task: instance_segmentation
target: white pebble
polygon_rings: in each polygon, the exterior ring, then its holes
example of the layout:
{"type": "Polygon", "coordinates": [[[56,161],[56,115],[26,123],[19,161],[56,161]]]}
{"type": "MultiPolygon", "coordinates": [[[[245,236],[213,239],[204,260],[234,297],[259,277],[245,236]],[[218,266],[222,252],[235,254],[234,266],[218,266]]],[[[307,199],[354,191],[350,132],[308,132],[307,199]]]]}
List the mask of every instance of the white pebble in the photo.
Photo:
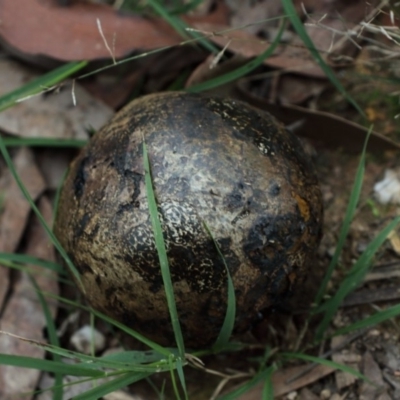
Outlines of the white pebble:
{"type": "Polygon", "coordinates": [[[292,391],[294,392],[290,392],[287,396],[287,399],[290,400],[294,400],[298,397],[298,393],[296,391],[292,391]]]}
{"type": "Polygon", "coordinates": [[[331,391],[328,389],[323,389],[320,394],[320,398],[324,400],[328,400],[331,396],[331,391]]]}
{"type": "Polygon", "coordinates": [[[396,204],[400,204],[400,174],[393,170],[389,169],[385,171],[384,179],[378,182],[374,186],[374,195],[378,202],[384,205],[390,203],[396,204]]]}
{"type": "Polygon", "coordinates": [[[77,350],[85,354],[90,354],[93,346],[95,352],[99,351],[103,349],[105,345],[105,338],[103,334],[97,330],[88,325],[85,325],[73,334],[70,340],[71,345],[77,350]]]}

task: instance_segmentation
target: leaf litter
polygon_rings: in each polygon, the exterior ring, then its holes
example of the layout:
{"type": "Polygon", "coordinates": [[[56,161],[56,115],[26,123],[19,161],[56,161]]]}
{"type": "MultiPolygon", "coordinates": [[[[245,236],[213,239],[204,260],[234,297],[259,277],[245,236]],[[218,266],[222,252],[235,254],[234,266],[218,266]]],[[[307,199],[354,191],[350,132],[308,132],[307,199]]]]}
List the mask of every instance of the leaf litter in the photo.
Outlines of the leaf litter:
{"type": "MultiPolygon", "coordinates": [[[[62,61],[106,59],[110,57],[110,49],[113,56],[117,59],[124,57],[135,51],[153,49],[180,44],[181,39],[180,35],[162,19],[158,17],[144,18],[138,15],[120,12],[106,5],[88,1],[72,3],[66,7],[59,6],[56,1],[46,0],[1,0],[0,5],[0,13],[2,17],[2,23],[0,27],[0,36],[5,47],[17,56],[22,54],[31,61],[35,61],[39,65],[50,65],[49,59],[54,59],[62,61]],[[107,46],[103,45],[105,39],[107,46]]],[[[214,12],[205,17],[199,16],[186,17],[189,23],[206,19],[216,23],[225,21],[226,10],[222,5],[215,8],[214,12]]]]}
{"type": "MultiPolygon", "coordinates": [[[[303,139],[317,167],[325,204],[325,235],[317,256],[315,276],[330,261],[358,160],[350,152],[360,149],[366,130],[362,125],[354,125],[350,109],[340,109],[341,103],[337,102],[324,75],[289,28],[285,37],[288,43],[280,47],[274,57],[267,60],[261,72],[274,73],[277,78],[271,81],[260,76],[256,86],[248,80],[226,86],[223,93],[244,98],[255,106],[279,114],[289,126],[298,123],[297,133],[310,138],[303,139]],[[301,96],[280,90],[286,86],[297,89],[301,96]],[[280,108],[271,103],[271,99],[289,103],[280,108]],[[333,102],[330,110],[323,101],[324,95],[333,102]],[[263,91],[255,91],[261,81],[264,85],[263,91]],[[319,86],[313,86],[317,77],[319,86]]],[[[339,350],[334,340],[324,346],[326,357],[359,370],[379,387],[374,386],[325,365],[286,365],[272,376],[275,395],[285,399],[342,398],[395,399],[400,391],[399,336],[393,321],[366,330],[353,339],[343,338],[345,346],[339,350]]],[[[398,145],[393,134],[396,125],[393,116],[386,116],[382,120],[391,122],[383,130],[378,123],[377,134],[372,136],[370,148],[375,155],[368,160],[361,202],[340,260],[342,268],[336,271],[328,288],[331,293],[343,277],[345,269],[350,266],[389,218],[399,213],[398,205],[380,205],[373,194],[373,186],[382,179],[385,169],[400,167],[396,157],[398,145]]],[[[334,68],[342,64],[333,55],[341,55],[347,66],[376,64],[367,53],[358,61],[360,52],[348,36],[354,30],[367,30],[384,35],[363,22],[376,3],[365,8],[365,2],[357,1],[348,6],[345,2],[306,2],[305,7],[308,33],[334,68]],[[322,20],[321,14],[334,12],[322,20]],[[336,53],[328,53],[331,46],[336,53]]],[[[376,264],[361,287],[346,299],[333,321],[332,328],[340,328],[371,314],[377,309],[398,302],[400,294],[396,289],[400,286],[398,257],[392,240],[388,240],[378,254],[376,264]]],[[[210,75],[208,71],[213,55],[206,61],[206,53],[187,62],[179,51],[167,58],[161,54],[148,64],[132,64],[138,73],[131,81],[132,92],[126,89],[117,101],[105,101],[115,108],[119,108],[141,82],[139,92],[133,95],[165,90],[173,83],[177,88],[203,81],[226,71],[231,67],[210,75]],[[173,60],[180,60],[181,66],[175,69],[173,60]],[[187,69],[186,79],[177,76],[187,69]]],[[[37,233],[37,223],[30,217],[29,208],[10,178],[6,169],[2,166],[0,183],[4,195],[0,225],[0,248],[7,252],[20,251],[53,260],[54,255],[46,239],[37,233]]],[[[40,306],[24,274],[3,268],[6,272],[2,277],[2,329],[40,341],[47,339],[42,336],[43,318],[39,318],[40,306]],[[38,316],[33,322],[28,316],[21,323],[16,316],[34,309],[31,314],[38,316]]],[[[44,117],[29,120],[29,110],[16,107],[13,123],[4,124],[3,130],[18,136],[32,135],[41,120],[45,122],[42,135],[57,137],[82,135],[84,113],[61,132],[57,119],[72,118],[74,107],[68,90],[37,97],[43,103],[44,117]],[[66,91],[69,100],[60,100],[55,116],[46,117],[45,112],[66,91]]],[[[244,58],[258,55],[265,50],[268,40],[256,36],[260,29],[215,33],[232,27],[223,11],[216,20],[206,13],[202,21],[196,20],[191,24],[221,47],[227,45],[222,66],[236,53],[244,58]]],[[[48,172],[53,168],[52,150],[48,151],[45,162],[41,161],[40,150],[21,149],[13,152],[18,172],[42,210],[50,211],[50,203],[44,192],[53,194],[61,176],[50,178],[48,172]]],[[[10,25],[0,28],[3,39],[37,64],[39,53],[58,59],[110,57],[96,25],[89,24],[91,31],[87,36],[88,42],[74,49],[66,45],[62,50],[41,47],[32,39],[27,48],[10,39],[10,25]]],[[[302,331],[302,305],[306,311],[310,298],[300,303],[300,312],[292,316],[276,316],[258,326],[247,339],[256,347],[264,344],[291,351],[302,331]]],[[[128,23],[156,30],[146,40],[139,36],[125,48],[115,46],[114,56],[118,58],[129,51],[179,43],[181,39],[158,20],[134,17],[128,23]],[[150,44],[152,38],[160,39],[159,31],[164,28],[172,34],[150,44]]],[[[205,359],[206,366],[226,374],[232,364],[241,373],[233,372],[232,376],[250,376],[257,365],[245,359],[242,354],[225,356],[220,359],[205,359]]],[[[32,0],[30,6],[55,18],[42,24],[70,18],[78,10],[99,10],[98,6],[77,2],[69,7],[51,9],[49,3],[32,0]]],[[[191,399],[206,399],[212,384],[218,385],[218,376],[211,377],[205,370],[194,375],[188,370],[188,385],[191,399]]],[[[0,369],[0,382],[8,381],[3,392],[16,398],[21,391],[34,391],[39,378],[37,373],[27,374],[22,386],[16,387],[6,369],[0,369]]],[[[101,20],[101,27],[109,45],[115,32],[111,25],[123,18],[102,4],[109,20],[101,20]]],[[[136,384],[131,388],[130,395],[146,399],[156,398],[145,384],[136,384]]],[[[106,108],[95,98],[88,101],[93,103],[93,115],[106,120],[113,110],[102,113],[106,108]]],[[[19,77],[10,79],[17,86],[33,75],[31,67],[24,66],[19,77]]],[[[57,293],[54,276],[43,276],[41,284],[45,290],[57,293]]],[[[12,77],[11,69],[18,70],[20,63],[4,58],[6,68],[1,76],[12,77]]],[[[260,398],[263,387],[259,385],[239,398],[245,400],[260,398]]],[[[120,336],[110,335],[104,326],[99,326],[106,336],[108,349],[116,345],[120,336]]],[[[77,105],[86,103],[84,91],[76,91],[77,105]]],[[[154,384],[162,387],[166,375],[154,375],[154,384]]],[[[386,47],[394,54],[397,50],[393,40],[387,39],[386,47]]],[[[365,108],[370,107],[372,115],[379,106],[367,99],[365,108]]],[[[20,341],[15,341],[12,352],[16,355],[22,346],[20,341]]],[[[264,34],[275,34],[269,24],[261,29],[264,34]]],[[[86,324],[89,317],[81,312],[79,326],[86,324]]],[[[67,329],[61,339],[66,343],[73,332],[67,329]]],[[[73,40],[84,37],[77,29],[72,36],[73,40]]],[[[91,93],[96,93],[99,83],[92,81],[91,93]]],[[[10,12],[10,3],[5,1],[1,5],[5,11],[10,12]]],[[[233,379],[223,390],[231,390],[236,383],[233,379]]],[[[67,155],[60,168],[67,163],[72,154],[66,151],[67,155]]],[[[128,72],[121,70],[122,82],[128,72]]],[[[295,2],[300,13],[302,9],[300,2],[295,2]]],[[[306,331],[304,340],[309,339],[310,332],[306,331]]],[[[22,349],[28,355],[32,348],[22,349]]],[[[268,17],[275,17],[269,9],[268,17]]],[[[254,349],[250,355],[258,354],[254,349]]]]}
{"type": "MultiPolygon", "coordinates": [[[[13,282],[12,291],[4,303],[1,318],[1,327],[4,331],[17,334],[24,333],[34,340],[43,341],[46,324],[42,307],[38,299],[36,292],[26,272],[9,270],[13,273],[13,282]]],[[[13,397],[16,393],[31,392],[35,390],[40,376],[40,371],[32,369],[26,369],[18,367],[0,365],[0,398],[5,399],[13,397]]],[[[54,251],[46,234],[36,218],[33,216],[26,233],[27,246],[22,253],[50,261],[55,261],[54,251]]],[[[24,356],[43,358],[46,350],[35,347],[28,343],[23,342],[17,338],[6,335],[0,335],[0,352],[24,356]]],[[[58,295],[58,285],[56,272],[45,271],[40,267],[29,265],[29,272],[35,279],[41,291],[58,295]]],[[[53,212],[50,202],[45,196],[41,196],[38,205],[41,212],[48,222],[51,223],[53,212]]],[[[58,307],[56,302],[51,302],[50,308],[54,319],[58,307]]]]}
{"type": "MultiPolygon", "coordinates": [[[[43,94],[24,99],[14,106],[0,113],[0,129],[12,135],[24,137],[41,137],[65,139],[88,139],[88,129],[98,130],[113,114],[113,110],[98,99],[94,98],[78,83],[66,82],[63,86],[55,87],[43,94]],[[74,106],[74,97],[78,99],[74,106]]],[[[0,95],[3,95],[21,86],[28,81],[40,76],[39,73],[10,59],[4,58],[0,60],[0,95]]]]}

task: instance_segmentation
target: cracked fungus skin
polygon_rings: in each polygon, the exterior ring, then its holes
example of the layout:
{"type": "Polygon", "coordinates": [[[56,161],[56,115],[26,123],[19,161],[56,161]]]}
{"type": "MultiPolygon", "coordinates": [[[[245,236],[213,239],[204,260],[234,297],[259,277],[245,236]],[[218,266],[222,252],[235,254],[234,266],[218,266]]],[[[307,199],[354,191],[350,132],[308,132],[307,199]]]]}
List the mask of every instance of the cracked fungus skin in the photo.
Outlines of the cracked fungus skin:
{"type": "Polygon", "coordinates": [[[93,307],[164,345],[175,344],[167,307],[149,213],[144,178],[142,138],[147,145],[160,217],[164,232],[178,312],[186,345],[193,348],[209,346],[217,337],[225,316],[227,293],[226,270],[211,238],[204,228],[205,221],[224,256],[234,283],[237,305],[235,332],[248,330],[263,311],[277,307],[292,293],[301,290],[302,282],[312,270],[311,260],[321,238],[322,210],[320,189],[311,165],[298,139],[271,116],[242,102],[182,93],[167,93],[146,96],[129,104],[94,136],[73,162],[62,190],[55,227],[55,234],[80,272],[87,299],[93,307]]]}

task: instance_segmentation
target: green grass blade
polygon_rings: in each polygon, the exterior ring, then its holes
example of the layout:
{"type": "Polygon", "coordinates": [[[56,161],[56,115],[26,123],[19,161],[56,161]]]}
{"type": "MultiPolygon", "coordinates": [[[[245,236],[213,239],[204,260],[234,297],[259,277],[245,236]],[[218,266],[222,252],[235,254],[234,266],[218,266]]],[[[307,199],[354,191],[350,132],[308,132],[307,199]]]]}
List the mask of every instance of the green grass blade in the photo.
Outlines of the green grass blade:
{"type": "Polygon", "coordinates": [[[217,352],[227,347],[229,341],[232,335],[234,327],[236,312],[236,302],[235,291],[232,279],[228,268],[224,262],[227,272],[228,294],[227,304],[227,308],[225,316],[224,321],[219,334],[213,346],[213,350],[217,352]]]}
{"type": "Polygon", "coordinates": [[[180,358],[179,357],[176,361],[176,368],[179,379],[183,390],[184,391],[185,399],[188,400],[188,395],[183,368],[182,359],[180,358]]]}
{"type": "Polygon", "coordinates": [[[350,96],[336,76],[332,69],[328,65],[321,56],[319,52],[315,47],[313,42],[306,31],[302,22],[297,13],[292,0],[282,0],[283,7],[295,30],[318,64],[332,83],[336,88],[354,107],[360,114],[361,116],[365,117],[365,114],[361,108],[354,99],[350,96]]]}
{"type": "Polygon", "coordinates": [[[341,228],[337,245],[333,256],[326,272],[323,280],[319,287],[315,300],[316,305],[320,304],[332,275],[334,270],[337,265],[339,258],[344,246],[356,209],[360,197],[363,181],[365,169],[365,164],[366,150],[369,138],[372,131],[372,127],[370,127],[365,140],[356,173],[354,182],[341,228]]]}
{"type": "Polygon", "coordinates": [[[211,238],[218,253],[220,257],[224,264],[227,275],[227,284],[228,288],[227,293],[228,293],[227,300],[227,309],[225,315],[224,321],[216,341],[213,346],[214,351],[217,352],[221,351],[222,349],[226,347],[232,334],[234,326],[236,314],[236,302],[235,291],[232,279],[229,268],[217,242],[214,238],[209,228],[205,222],[204,227],[211,238]]]}
{"type": "MultiPolygon", "coordinates": [[[[45,298],[42,293],[41,290],[33,276],[29,274],[30,280],[35,289],[40,303],[42,307],[46,322],[46,326],[49,338],[50,344],[54,346],[60,346],[59,340],[54,322],[51,314],[50,309],[45,298]]],[[[59,373],[55,373],[55,380],[53,388],[53,400],[63,400],[63,374],[59,373]]],[[[61,357],[56,354],[52,354],[54,362],[61,362],[61,357]]]]}
{"type": "Polygon", "coordinates": [[[76,72],[84,68],[88,64],[85,60],[80,62],[71,62],[53,70],[37,78],[25,85],[7,94],[0,97],[0,112],[14,105],[21,99],[41,92],[45,89],[50,87],[62,81],[76,72]]]}
{"type": "MultiPolygon", "coordinates": [[[[5,260],[0,258],[0,262],[3,266],[14,270],[28,273],[32,275],[33,277],[44,276],[51,280],[56,281],[61,284],[61,283],[70,286],[77,286],[67,277],[58,273],[53,275],[53,271],[42,270],[38,270],[33,267],[19,263],[14,262],[5,260]]],[[[65,272],[64,270],[61,272],[65,272]]]]}
{"type": "Polygon", "coordinates": [[[36,358],[0,353],[0,364],[5,365],[14,366],[43,371],[65,375],[79,376],[96,377],[103,377],[107,375],[106,372],[97,370],[92,368],[88,365],[76,364],[67,364],[62,362],[58,362],[50,360],[44,360],[36,358]]]}
{"type": "Polygon", "coordinates": [[[100,312],[85,306],[83,304],[77,303],[60,296],[57,296],[51,293],[45,293],[47,297],[49,297],[57,300],[61,303],[68,305],[72,307],[91,312],[99,318],[129,335],[133,337],[155,351],[167,357],[172,353],[171,349],[165,348],[154,342],[123,324],[105,315],[100,312]]]}
{"type": "MultiPolygon", "coordinates": [[[[0,135],[0,150],[9,169],[12,175],[23,194],[43,227],[49,237],[56,248],[67,264],[77,281],[81,283],[80,275],[67,254],[47,224],[36,205],[33,201],[30,195],[17,173],[8,152],[7,148],[5,147],[3,138],[0,135]]],[[[83,292],[85,290],[81,284],[83,292]]]]}
{"type": "Polygon", "coordinates": [[[11,261],[16,263],[29,264],[36,265],[61,274],[65,273],[65,271],[59,264],[52,262],[36,258],[28,255],[9,253],[0,253],[0,261],[11,261]]]}
{"type": "Polygon", "coordinates": [[[182,37],[187,39],[189,37],[188,34],[185,29],[186,28],[186,24],[181,20],[177,17],[172,15],[164,8],[163,3],[161,3],[156,0],[148,0],[148,5],[152,7],[153,9],[157,14],[171,25],[177,33],[181,35],[182,37]]]}
{"type": "Polygon", "coordinates": [[[17,147],[21,146],[34,147],[59,147],[63,148],[67,147],[76,148],[80,148],[84,146],[87,142],[87,140],[75,139],[44,138],[39,137],[31,138],[3,138],[4,145],[7,147],[17,147]]]}
{"type": "Polygon", "coordinates": [[[79,366],[83,364],[86,368],[98,370],[115,370],[119,371],[121,370],[133,372],[135,373],[140,372],[152,373],[158,371],[160,372],[169,370],[170,368],[175,369],[177,364],[175,358],[171,353],[169,357],[163,357],[159,354],[157,359],[151,363],[136,363],[132,360],[123,362],[118,361],[114,359],[110,359],[102,357],[97,357],[65,349],[61,347],[24,338],[19,339],[25,341],[34,346],[41,348],[54,355],[80,362],[79,366]]]}
{"type": "Polygon", "coordinates": [[[185,90],[191,92],[198,92],[208,90],[236,80],[244,76],[252,71],[262,64],[267,58],[271,56],[279,44],[284,31],[285,25],[286,25],[282,19],[281,23],[280,28],[274,40],[266,50],[258,56],[244,65],[230,72],[220,76],[190,87],[185,90]]]}
{"type": "Polygon", "coordinates": [[[255,386],[261,382],[267,380],[265,379],[270,379],[271,376],[274,371],[274,367],[270,367],[257,373],[254,377],[244,384],[235,390],[227,394],[217,398],[219,399],[217,400],[234,400],[238,397],[244,394],[255,386]]]}
{"type": "Polygon", "coordinates": [[[187,31],[188,25],[177,16],[173,15],[164,8],[163,3],[156,0],[148,0],[148,4],[152,7],[155,12],[166,21],[174,28],[176,32],[180,34],[183,38],[187,39],[191,37],[196,39],[196,42],[200,43],[205,49],[215,54],[218,51],[216,47],[205,38],[197,32],[192,31],[190,32],[187,31]]]}
{"type": "Polygon", "coordinates": [[[193,10],[203,2],[205,0],[193,0],[186,3],[187,4],[184,3],[171,10],[170,9],[170,14],[174,15],[185,14],[186,14],[193,10]]]}
{"type": "Polygon", "coordinates": [[[158,214],[158,209],[153,187],[150,165],[146,145],[143,140],[143,161],[145,173],[145,183],[151,221],[153,229],[156,247],[159,259],[160,265],[167,301],[176,342],[179,352],[180,358],[185,359],[185,348],[176,305],[173,288],[166,248],[161,225],[158,214]]]}
{"type": "Polygon", "coordinates": [[[135,364],[140,364],[153,363],[159,361],[162,359],[166,359],[165,355],[155,351],[145,350],[147,351],[123,351],[121,352],[108,354],[101,357],[98,359],[114,362],[120,363],[122,366],[134,363],[135,364]]]}
{"type": "Polygon", "coordinates": [[[262,400],[272,400],[274,397],[274,392],[273,388],[272,377],[274,370],[274,368],[270,368],[269,370],[269,374],[265,377],[265,381],[262,393],[262,400]]]}
{"type": "Polygon", "coordinates": [[[181,400],[181,399],[178,386],[176,381],[175,374],[175,370],[171,368],[170,371],[170,377],[174,393],[175,397],[176,400],[181,400]]]}
{"type": "Polygon", "coordinates": [[[397,217],[384,228],[375,238],[355,263],[347,275],[342,282],[335,295],[324,304],[325,313],[321,322],[316,331],[316,339],[321,340],[334,315],[340,306],[345,297],[355,289],[363,280],[372,262],[374,255],[381,246],[387,237],[400,222],[400,217],[397,217]]]}
{"type": "Polygon", "coordinates": [[[395,318],[400,316],[400,303],[387,309],[377,312],[371,316],[340,329],[334,332],[334,336],[343,335],[353,331],[362,329],[377,325],[387,320],[395,318]]]}
{"type": "MultiPolygon", "coordinates": [[[[167,371],[170,365],[168,358],[172,356],[175,360],[175,354],[165,349],[160,349],[164,352],[155,351],[148,356],[149,351],[143,351],[143,356],[141,357],[137,353],[135,357],[125,361],[123,356],[117,357],[95,357],[47,344],[36,343],[31,341],[32,344],[42,348],[53,354],[79,361],[86,364],[88,368],[107,369],[123,369],[136,372],[146,372],[158,370],[161,371],[167,371]]],[[[175,369],[176,361],[172,363],[175,369]]]]}
{"type": "Polygon", "coordinates": [[[105,382],[79,395],[73,397],[74,400],[96,400],[104,396],[117,390],[144,379],[150,375],[149,373],[138,373],[136,374],[132,373],[128,373],[113,379],[113,380],[105,382]]]}

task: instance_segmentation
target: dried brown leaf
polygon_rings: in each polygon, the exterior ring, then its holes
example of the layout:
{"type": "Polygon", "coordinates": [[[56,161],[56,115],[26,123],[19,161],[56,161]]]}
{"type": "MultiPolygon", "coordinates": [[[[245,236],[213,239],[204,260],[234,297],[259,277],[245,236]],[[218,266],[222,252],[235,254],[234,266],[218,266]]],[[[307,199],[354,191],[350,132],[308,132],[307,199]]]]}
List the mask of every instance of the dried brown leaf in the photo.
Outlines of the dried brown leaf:
{"type": "MultiPolygon", "coordinates": [[[[292,367],[278,371],[272,376],[272,383],[274,391],[274,397],[278,397],[299,389],[319,380],[319,379],[332,373],[335,369],[320,364],[315,366],[315,368],[308,370],[308,365],[292,367]],[[290,380],[296,376],[300,376],[299,378],[291,382],[290,380]],[[303,376],[302,371],[308,371],[303,376]]],[[[260,400],[264,384],[263,384],[259,385],[247,392],[243,395],[238,397],[237,400],[260,400]]]]}
{"type": "MultiPolygon", "coordinates": [[[[30,211],[30,206],[26,199],[20,190],[16,182],[10,178],[8,187],[5,192],[3,207],[3,212],[1,216],[0,231],[0,248],[6,252],[11,252],[15,250],[19,242],[25,227],[26,221],[30,211]]],[[[45,183],[40,173],[35,164],[32,152],[26,148],[21,148],[16,154],[13,160],[17,172],[23,183],[33,199],[35,199],[45,190],[45,183]]]]}
{"type": "MultiPolygon", "coordinates": [[[[312,13],[305,16],[300,3],[298,3],[298,11],[302,19],[305,19],[305,28],[311,40],[328,63],[337,58],[341,60],[346,57],[350,59],[360,48],[349,33],[357,25],[369,16],[369,12],[376,1],[369,2],[368,10],[364,1],[358,0],[351,3],[338,1],[323,1],[319,2],[311,1],[305,8],[312,13]]],[[[279,2],[265,1],[250,5],[246,2],[229,2],[236,4],[233,8],[236,12],[232,18],[232,26],[239,27],[245,25],[243,29],[233,31],[231,26],[218,25],[207,22],[194,24],[195,28],[210,34],[215,33],[210,39],[223,48],[230,41],[229,50],[246,57],[255,57],[265,50],[269,43],[261,40],[254,34],[261,31],[273,40],[276,27],[270,27],[277,22],[269,19],[283,15],[279,2]],[[240,12],[241,7],[245,7],[247,14],[240,12]],[[224,31],[226,33],[216,33],[224,31]]],[[[316,78],[326,78],[325,73],[314,61],[309,50],[298,36],[291,34],[287,31],[285,37],[285,44],[271,57],[263,62],[268,66],[299,74],[316,78]]]]}
{"type": "MultiPolygon", "coordinates": [[[[359,371],[358,365],[361,360],[361,356],[357,354],[349,353],[339,353],[332,355],[332,360],[337,363],[345,365],[357,371],[359,371]]],[[[355,375],[341,371],[336,371],[335,374],[336,385],[339,391],[343,390],[342,389],[352,385],[356,382],[358,378],[355,375]]]]}
{"type": "Polygon", "coordinates": [[[152,93],[167,90],[169,85],[173,84],[180,79],[180,74],[185,74],[194,68],[206,58],[207,54],[196,47],[176,47],[162,53],[158,53],[148,58],[145,68],[147,78],[143,88],[143,93],[152,93]]]}
{"type": "Polygon", "coordinates": [[[376,384],[374,386],[367,382],[363,382],[361,386],[359,400],[374,400],[380,395],[381,395],[386,391],[381,370],[379,366],[374,359],[371,353],[367,351],[364,355],[363,360],[363,374],[371,381],[376,384]]]}
{"type": "Polygon", "coordinates": [[[370,304],[380,302],[394,301],[400,299],[400,288],[396,283],[394,286],[384,285],[386,286],[370,289],[372,288],[360,289],[352,293],[346,297],[342,304],[342,307],[353,307],[359,305],[366,304],[370,304]]]}
{"type": "Polygon", "coordinates": [[[162,47],[176,44],[179,40],[179,35],[161,21],[146,20],[136,16],[127,16],[118,13],[110,7],[105,5],[88,3],[77,3],[67,7],[59,7],[37,0],[0,0],[0,13],[2,17],[2,23],[0,27],[0,35],[7,44],[20,52],[30,55],[43,55],[62,60],[73,60],[110,58],[110,54],[105,45],[96,22],[97,18],[100,22],[102,31],[116,58],[123,57],[134,49],[162,47]]]}
{"type": "Polygon", "coordinates": [[[232,15],[230,21],[230,26],[246,26],[246,31],[253,34],[263,33],[268,32],[269,28],[276,26],[277,22],[274,18],[275,17],[283,14],[282,5],[280,1],[275,1],[261,0],[256,2],[244,1],[226,0],[232,11],[232,15]],[[254,21],[262,21],[262,23],[254,24],[254,21]]]}
{"type": "MultiPolygon", "coordinates": [[[[251,34],[243,30],[234,30],[228,26],[219,24],[215,24],[207,22],[197,22],[192,25],[205,34],[211,35],[210,40],[224,48],[229,42],[228,50],[244,57],[249,58],[255,57],[263,52],[270,46],[270,42],[262,40],[251,34]]],[[[282,55],[282,50],[277,50],[274,55],[265,60],[264,64],[270,67],[284,69],[289,72],[291,71],[300,73],[309,76],[320,78],[325,78],[325,74],[315,62],[308,57],[302,59],[296,54],[293,56],[282,55]]]]}
{"type": "MultiPolygon", "coordinates": [[[[7,303],[3,313],[1,326],[3,331],[27,337],[35,341],[44,342],[43,331],[46,323],[42,308],[34,288],[26,272],[18,273],[18,278],[13,287],[13,292],[7,303]]],[[[28,398],[21,394],[35,389],[41,372],[37,370],[1,365],[0,370],[0,399],[11,399],[28,398]]],[[[30,226],[27,235],[27,241],[26,254],[51,261],[55,261],[54,251],[45,232],[35,216],[30,226]]],[[[44,357],[44,349],[33,346],[29,343],[12,336],[2,334],[0,338],[0,352],[2,353],[40,358],[44,357]]],[[[56,274],[36,266],[30,266],[30,270],[41,290],[49,293],[58,294],[58,286],[56,274]]],[[[49,201],[45,196],[39,200],[38,207],[47,223],[51,225],[52,215],[52,209],[49,201]]],[[[56,303],[49,303],[50,309],[54,317],[56,311],[56,303]]]]}
{"type": "Polygon", "coordinates": [[[46,182],[46,185],[49,190],[57,190],[63,179],[68,168],[72,158],[76,151],[75,149],[60,149],[40,148],[35,150],[35,156],[37,164],[46,182]]]}
{"type": "Polygon", "coordinates": [[[269,96],[275,101],[286,104],[301,104],[311,97],[318,97],[327,86],[327,80],[313,79],[303,76],[298,76],[290,74],[285,74],[278,77],[278,85],[275,96],[269,96]]]}
{"type": "MultiPolygon", "coordinates": [[[[95,99],[77,83],[65,85],[59,90],[53,92],[35,96],[20,102],[14,106],[0,113],[0,128],[9,133],[26,137],[77,138],[84,139],[89,138],[86,129],[90,127],[97,130],[113,115],[113,110],[100,101],[95,99]],[[74,105],[74,96],[76,100],[76,105],[74,105]]],[[[3,58],[0,62],[0,96],[22,86],[27,81],[39,76],[31,70],[17,62],[3,58]]]]}
{"type": "MultiPolygon", "coordinates": [[[[256,107],[269,112],[277,118],[287,125],[295,123],[300,123],[296,130],[296,134],[318,141],[327,147],[341,148],[349,152],[360,152],[366,137],[368,130],[357,124],[339,116],[326,112],[316,111],[293,105],[281,104],[279,105],[273,104],[262,98],[252,96],[241,82],[238,86],[237,97],[256,107]]],[[[368,151],[380,155],[386,151],[395,150],[400,151],[400,144],[394,142],[376,132],[372,132],[368,144],[368,151]]]]}
{"type": "Polygon", "coordinates": [[[121,108],[125,104],[136,88],[140,87],[141,83],[145,77],[146,70],[145,65],[134,66],[130,67],[130,71],[126,75],[122,77],[113,70],[108,70],[98,73],[89,80],[82,80],[81,84],[91,95],[100,100],[114,110],[121,108]]]}
{"type": "MultiPolygon", "coordinates": [[[[206,59],[194,69],[187,81],[185,87],[188,88],[195,85],[217,77],[224,74],[231,72],[247,63],[248,60],[240,56],[234,56],[228,60],[217,64],[217,65],[212,68],[210,67],[215,60],[215,55],[211,55],[206,59]]],[[[223,91],[223,87],[219,86],[218,85],[217,92],[220,96],[223,91]]]]}
{"type": "MultiPolygon", "coordinates": [[[[11,252],[15,251],[22,237],[30,211],[30,206],[12,177],[10,172],[7,170],[3,179],[6,184],[3,189],[4,197],[0,219],[0,251],[5,252],[11,252]]],[[[33,158],[33,154],[29,149],[23,148],[15,154],[14,161],[16,170],[31,196],[35,201],[45,189],[45,184],[44,180],[36,166],[33,158]]],[[[2,305],[9,286],[9,269],[0,265],[0,306],[2,305]]]]}
{"type": "MultiPolygon", "coordinates": [[[[182,41],[178,33],[161,18],[152,19],[119,12],[107,5],[88,2],[82,2],[73,3],[67,7],[60,7],[49,1],[37,0],[0,0],[0,13],[2,20],[0,27],[0,37],[10,50],[26,56],[44,56],[66,61],[111,58],[110,49],[113,57],[121,58],[138,49],[151,49],[174,45],[182,41]],[[96,24],[99,19],[101,28],[96,24]]],[[[220,5],[213,14],[203,17],[187,18],[187,22],[208,20],[216,22],[226,21],[226,8],[220,5]]]]}

